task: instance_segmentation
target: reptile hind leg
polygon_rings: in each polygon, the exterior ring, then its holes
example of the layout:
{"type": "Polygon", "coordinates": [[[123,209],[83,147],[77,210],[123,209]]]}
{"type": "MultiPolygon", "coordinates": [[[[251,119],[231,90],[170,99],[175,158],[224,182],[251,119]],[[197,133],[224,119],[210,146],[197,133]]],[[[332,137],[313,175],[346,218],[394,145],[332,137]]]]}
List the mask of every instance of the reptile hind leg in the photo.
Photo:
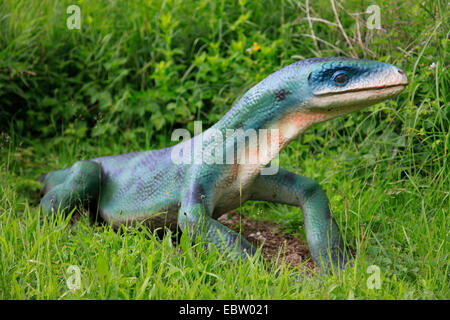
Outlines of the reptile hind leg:
{"type": "Polygon", "coordinates": [[[58,210],[71,210],[77,207],[88,207],[91,209],[97,206],[101,182],[101,165],[92,161],[78,161],[70,169],[59,176],[60,182],[47,191],[41,201],[42,208],[45,212],[52,213],[58,210]]]}
{"type": "Polygon", "coordinates": [[[349,255],[345,248],[339,229],[335,221],[330,214],[328,198],[318,183],[312,179],[304,177],[280,168],[279,172],[274,175],[261,175],[257,177],[252,186],[250,200],[260,200],[281,203],[301,207],[303,212],[307,240],[313,260],[320,266],[330,271],[330,268],[337,267],[337,270],[343,269],[348,261],[349,255]]]}
{"type": "Polygon", "coordinates": [[[67,169],[59,170],[51,172],[41,175],[38,179],[38,181],[42,183],[44,186],[42,191],[43,195],[44,195],[58,185],[64,182],[69,174],[70,174],[70,168],[67,169]]]}

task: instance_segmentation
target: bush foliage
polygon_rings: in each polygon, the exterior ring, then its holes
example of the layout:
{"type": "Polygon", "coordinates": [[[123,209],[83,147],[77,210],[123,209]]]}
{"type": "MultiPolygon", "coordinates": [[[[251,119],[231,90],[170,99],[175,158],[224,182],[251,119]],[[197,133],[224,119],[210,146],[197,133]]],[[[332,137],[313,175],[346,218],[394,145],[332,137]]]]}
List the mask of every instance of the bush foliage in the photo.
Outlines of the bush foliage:
{"type": "MultiPolygon", "coordinates": [[[[13,129],[16,134],[27,136],[52,137],[63,132],[85,138],[106,135],[127,135],[130,139],[148,133],[169,131],[175,127],[192,126],[189,120],[201,119],[210,125],[218,120],[249,87],[281,67],[303,58],[342,55],[383,60],[412,71],[412,79],[433,81],[434,71],[427,67],[436,62],[435,56],[444,54],[446,44],[444,24],[433,28],[447,8],[445,4],[429,2],[380,1],[382,30],[369,30],[365,24],[368,17],[364,1],[335,2],[335,13],[327,1],[309,2],[308,11],[305,3],[300,1],[213,1],[147,0],[125,1],[78,1],[81,11],[81,29],[68,30],[66,22],[70,15],[65,11],[72,1],[28,1],[4,0],[0,6],[2,17],[0,24],[0,115],[4,120],[0,125],[4,132],[13,129]],[[347,31],[340,32],[339,24],[347,31]],[[414,19],[415,26],[407,24],[414,19]],[[337,26],[336,13],[340,19],[337,26]],[[420,14],[423,19],[415,19],[420,14]]],[[[444,91],[448,85],[442,72],[440,92],[421,86],[416,89],[412,106],[425,98],[429,101],[424,113],[446,103],[444,91]]],[[[416,117],[413,109],[408,116],[416,117]]]]}

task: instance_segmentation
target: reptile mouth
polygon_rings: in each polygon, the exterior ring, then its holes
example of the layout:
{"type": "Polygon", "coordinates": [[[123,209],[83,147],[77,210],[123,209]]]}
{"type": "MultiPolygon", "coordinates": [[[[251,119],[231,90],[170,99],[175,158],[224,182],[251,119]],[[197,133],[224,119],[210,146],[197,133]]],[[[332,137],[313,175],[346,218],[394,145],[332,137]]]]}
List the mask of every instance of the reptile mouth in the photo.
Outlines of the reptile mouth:
{"type": "Polygon", "coordinates": [[[328,92],[314,94],[315,96],[322,97],[331,96],[335,96],[348,93],[357,92],[375,92],[379,91],[380,92],[384,90],[385,89],[393,89],[393,91],[397,91],[400,92],[404,90],[408,84],[408,82],[404,83],[390,85],[386,85],[370,87],[354,88],[340,91],[328,92]],[[397,89],[399,90],[394,90],[397,89]]]}
{"type": "Polygon", "coordinates": [[[314,95],[314,96],[308,109],[313,112],[318,113],[324,113],[336,116],[356,111],[365,107],[376,104],[383,101],[394,97],[400,94],[405,88],[407,84],[405,82],[390,85],[386,85],[357,88],[353,88],[336,92],[326,92],[314,95]]]}

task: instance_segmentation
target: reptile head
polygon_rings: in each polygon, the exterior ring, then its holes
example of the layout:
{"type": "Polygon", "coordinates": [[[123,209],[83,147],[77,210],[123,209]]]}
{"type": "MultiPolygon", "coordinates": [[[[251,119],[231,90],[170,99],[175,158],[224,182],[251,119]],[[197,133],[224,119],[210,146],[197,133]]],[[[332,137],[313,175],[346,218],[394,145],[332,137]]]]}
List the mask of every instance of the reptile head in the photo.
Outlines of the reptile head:
{"type": "MultiPolygon", "coordinates": [[[[275,120],[270,122],[270,127],[279,128],[283,137],[282,141],[288,142],[313,124],[355,111],[393,97],[401,93],[409,82],[404,71],[390,64],[374,61],[343,58],[314,58],[300,61],[284,68],[268,77],[262,82],[263,90],[257,87],[247,100],[251,100],[251,97],[260,95],[265,98],[260,92],[264,92],[274,95],[271,99],[266,99],[270,104],[271,111],[268,115],[276,114],[275,120]]],[[[265,112],[255,112],[256,116],[265,112]]]]}
{"type": "Polygon", "coordinates": [[[355,111],[393,97],[401,93],[409,82],[405,72],[390,64],[374,61],[345,58],[313,58],[296,62],[270,75],[248,91],[220,122],[217,126],[233,126],[246,129],[267,127],[280,129],[283,136],[283,141],[287,142],[314,124],[323,121],[355,111]]]}
{"type": "Polygon", "coordinates": [[[328,115],[332,117],[348,113],[393,97],[402,92],[408,83],[408,79],[405,72],[398,68],[390,64],[375,61],[340,58],[319,58],[310,60],[303,75],[306,79],[302,79],[309,89],[310,97],[303,106],[304,110],[328,115]]]}

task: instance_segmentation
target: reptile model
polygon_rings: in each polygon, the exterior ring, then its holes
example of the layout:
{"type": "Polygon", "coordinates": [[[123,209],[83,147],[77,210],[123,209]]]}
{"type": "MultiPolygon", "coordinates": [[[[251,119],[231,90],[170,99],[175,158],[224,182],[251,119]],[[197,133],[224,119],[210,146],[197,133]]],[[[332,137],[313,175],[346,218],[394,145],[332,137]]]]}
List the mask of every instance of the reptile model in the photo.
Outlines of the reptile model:
{"type": "Polygon", "coordinates": [[[147,223],[152,227],[178,227],[192,238],[215,244],[220,251],[235,259],[245,258],[255,250],[248,241],[216,220],[222,214],[235,209],[248,200],[262,200],[302,207],[307,240],[313,260],[326,269],[333,267],[342,269],[349,260],[337,224],[330,214],[329,202],[325,193],[316,181],[279,168],[274,168],[270,163],[285,146],[312,125],[352,112],[398,95],[408,83],[406,73],[393,65],[374,61],[343,58],[314,58],[296,62],[270,75],[245,93],[221,120],[204,132],[169,148],[111,156],[76,162],[72,167],[42,175],[39,180],[44,183],[44,194],[40,205],[47,212],[85,207],[98,214],[103,220],[116,226],[141,222],[147,223]],[[258,138],[252,141],[250,132],[256,132],[258,138]],[[256,151],[257,161],[249,161],[256,151]]]}

